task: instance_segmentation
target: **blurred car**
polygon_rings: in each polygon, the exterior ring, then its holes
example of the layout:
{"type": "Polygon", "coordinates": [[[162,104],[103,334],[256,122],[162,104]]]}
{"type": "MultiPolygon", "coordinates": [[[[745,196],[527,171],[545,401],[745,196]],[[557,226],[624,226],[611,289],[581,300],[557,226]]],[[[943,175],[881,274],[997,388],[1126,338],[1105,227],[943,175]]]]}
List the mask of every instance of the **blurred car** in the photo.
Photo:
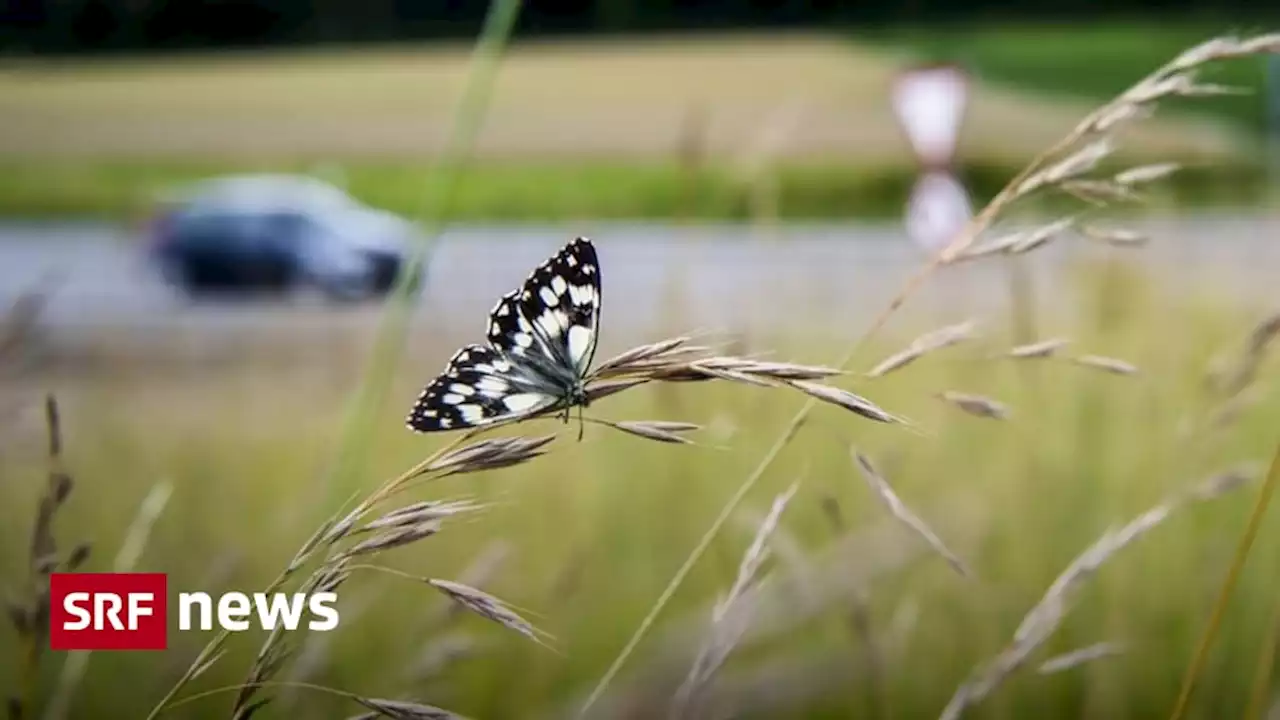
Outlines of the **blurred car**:
{"type": "Polygon", "coordinates": [[[194,298],[212,295],[284,294],[311,287],[334,301],[356,301],[385,296],[391,290],[402,265],[407,261],[411,242],[417,232],[414,224],[396,215],[364,205],[333,186],[313,178],[285,175],[239,175],[199,182],[162,201],[152,217],[148,230],[150,256],[167,280],[194,298]]]}

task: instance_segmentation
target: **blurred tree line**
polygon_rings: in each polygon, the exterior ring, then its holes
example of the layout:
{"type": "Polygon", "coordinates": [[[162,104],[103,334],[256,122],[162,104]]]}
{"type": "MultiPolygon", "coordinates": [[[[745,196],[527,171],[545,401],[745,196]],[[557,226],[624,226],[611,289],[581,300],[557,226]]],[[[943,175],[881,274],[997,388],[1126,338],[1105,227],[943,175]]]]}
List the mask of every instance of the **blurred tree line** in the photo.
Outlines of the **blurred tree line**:
{"type": "MultiPolygon", "coordinates": [[[[0,0],[0,51],[8,53],[87,53],[386,41],[475,36],[487,8],[487,0],[0,0]]],[[[525,0],[518,31],[521,36],[690,30],[865,26],[923,23],[1038,19],[1051,20],[1158,14],[1162,18],[1208,16],[1238,20],[1280,16],[1280,3],[1254,0],[1021,0],[911,0],[868,2],[856,0],[525,0]]]]}

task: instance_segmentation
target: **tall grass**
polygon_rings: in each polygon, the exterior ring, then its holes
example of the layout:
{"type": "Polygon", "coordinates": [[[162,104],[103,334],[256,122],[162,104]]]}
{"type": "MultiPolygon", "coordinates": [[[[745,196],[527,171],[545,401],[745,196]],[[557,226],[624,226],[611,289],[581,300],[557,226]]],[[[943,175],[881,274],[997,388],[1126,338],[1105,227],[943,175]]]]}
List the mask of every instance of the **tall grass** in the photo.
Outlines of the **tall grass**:
{"type": "MultiPolygon", "coordinates": [[[[1127,378],[1076,366],[1067,358],[1036,360],[1046,385],[1038,392],[1021,382],[1018,360],[992,359],[1013,344],[1002,332],[941,351],[886,377],[874,398],[930,431],[928,438],[850,420],[836,409],[820,410],[742,506],[764,513],[770,496],[802,481],[778,525],[799,553],[788,553],[776,534],[762,572],[771,592],[752,596],[754,618],[701,700],[723,710],[756,702],[751,677],[773,678],[766,714],[859,716],[873,692],[891,717],[936,716],[973,667],[996,655],[1057,574],[1109,527],[1141,513],[1168,494],[1267,453],[1280,412],[1273,401],[1254,405],[1229,426],[1200,430],[1194,444],[1180,436],[1185,412],[1200,405],[1203,368],[1252,323],[1254,312],[1213,310],[1145,287],[1137,276],[1124,284],[1123,300],[1133,308],[1109,342],[1089,322],[1059,328],[1078,346],[1123,356],[1143,372],[1127,378]],[[884,510],[847,457],[850,441],[871,458],[896,492],[973,571],[974,579],[960,577],[884,510]],[[1017,409],[1005,424],[969,417],[929,393],[961,386],[1017,409]],[[868,637],[849,624],[861,597],[867,606],[868,637]],[[864,672],[866,638],[873,640],[880,673],[864,672]],[[833,504],[845,522],[839,531],[825,518],[833,504]]],[[[418,576],[460,579],[504,599],[551,638],[552,650],[447,609],[448,599],[383,573],[359,574],[342,593],[343,628],[307,650],[309,668],[279,677],[377,696],[417,699],[477,718],[570,713],[607,665],[754,458],[744,450],[771,441],[799,401],[790,395],[725,384],[687,389],[677,417],[705,425],[700,447],[671,447],[589,426],[585,443],[556,443],[548,456],[509,470],[447,478],[410,498],[472,499],[486,509],[415,548],[389,552],[379,563],[418,576]],[[489,578],[473,571],[497,541],[509,549],[489,578]]],[[[278,522],[309,489],[340,428],[343,387],[315,367],[301,374],[253,362],[215,374],[156,361],[148,379],[104,367],[76,378],[38,377],[60,390],[68,419],[66,460],[78,481],[59,525],[98,547],[115,548],[160,474],[174,479],[175,493],[155,525],[141,569],[169,572],[174,588],[259,589],[286,565],[308,532],[278,522]]],[[[977,716],[1079,717],[1085,707],[1107,717],[1167,712],[1250,499],[1243,494],[1185,508],[1101,568],[1076,598],[1059,631],[1031,662],[1033,668],[1053,655],[1103,641],[1123,644],[1126,652],[1056,675],[1017,674],[976,708],[977,716]]],[[[746,515],[719,536],[596,710],[600,715],[661,716],[691,669],[713,599],[729,587],[758,519],[746,515]]],[[[1267,572],[1245,572],[1198,693],[1199,716],[1242,711],[1276,592],[1267,572]]],[[[120,717],[144,716],[210,637],[179,633],[165,655],[99,654],[87,668],[68,717],[110,707],[120,717]]],[[[15,577],[40,469],[38,416],[5,434],[4,577],[15,577]]],[[[388,412],[379,421],[391,427],[369,471],[390,478],[422,458],[422,441],[398,430],[400,412],[388,412]]],[[[241,682],[262,637],[233,637],[223,658],[189,687],[192,694],[241,682]]],[[[673,417],[672,400],[656,390],[627,392],[598,404],[611,417],[673,417]]],[[[329,697],[301,691],[283,708],[264,707],[260,717],[335,717],[348,710],[329,697]]],[[[224,694],[176,707],[170,717],[225,717],[231,698],[224,694]]],[[[1249,567],[1263,569],[1280,557],[1278,537],[1263,527],[1249,567]]],[[[51,655],[38,697],[55,691],[58,655],[51,655]]],[[[396,393],[412,398],[418,372],[397,374],[396,393]]],[[[827,343],[790,346],[794,355],[827,355],[827,343]]],[[[415,352],[414,366],[436,367],[436,350],[415,352]]],[[[899,339],[891,334],[871,347],[889,355],[899,339]]],[[[1097,292],[1082,282],[1078,302],[1097,292]]]]}
{"type": "MultiPolygon", "coordinates": [[[[561,427],[541,422],[432,445],[399,429],[403,407],[382,408],[390,390],[412,399],[424,374],[397,372],[404,304],[394,306],[366,376],[335,383],[322,359],[283,371],[253,359],[215,372],[149,358],[148,372],[109,363],[66,376],[49,364],[1,386],[20,405],[35,385],[52,386],[64,399],[52,453],[31,444],[39,429],[21,412],[0,438],[2,577],[36,579],[13,607],[39,609],[47,546],[49,510],[98,547],[120,547],[157,480],[173,482],[165,512],[147,520],[146,569],[169,572],[171,586],[208,591],[292,586],[341,590],[344,627],[326,637],[174,634],[167,653],[98,656],[59,705],[72,717],[338,717],[357,712],[401,718],[468,716],[863,716],[1093,717],[1160,716],[1174,703],[1202,619],[1214,602],[1248,504],[1239,494],[1273,450],[1280,407],[1270,400],[1268,345],[1280,326],[1253,307],[1205,307],[1111,252],[1076,255],[1083,280],[1062,303],[1106,308],[1051,325],[1069,344],[1000,331],[1008,322],[960,323],[921,336],[886,324],[934,272],[990,252],[1021,254],[1062,238],[1075,215],[988,240],[982,235],[1015,201],[1041,190],[1067,190],[1087,199],[1124,197],[1169,168],[1148,167],[1099,178],[1090,176],[1110,147],[1100,138],[1165,95],[1207,92],[1191,75],[1196,66],[1223,56],[1280,49],[1274,38],[1221,40],[1194,48],[1100,111],[1015,178],[967,231],[922,270],[853,346],[787,336],[752,338],[790,358],[839,357],[842,368],[873,367],[862,380],[875,402],[819,382],[831,370],[728,356],[675,341],[644,346],[598,366],[596,411],[612,419],[578,444],[541,436],[561,427]],[[333,482],[356,497],[315,528],[308,528],[334,444],[344,451],[341,478],[386,477],[382,484],[333,482]],[[75,494],[36,481],[50,464],[54,479],[74,467],[75,494]],[[365,388],[348,417],[337,411],[356,383],[365,388]],[[1250,392],[1264,401],[1220,413],[1250,392]],[[695,424],[694,445],[677,444],[695,424]]],[[[1218,603],[1214,661],[1197,664],[1193,714],[1237,716],[1265,686],[1277,590],[1268,573],[1238,573],[1231,607],[1218,603]]],[[[0,663],[1,686],[26,689],[12,706],[17,717],[38,717],[61,686],[57,656],[31,663],[33,623],[15,611],[13,662],[0,663]]],[[[1261,568],[1275,563],[1280,539],[1257,524],[1249,557],[1261,568]]],[[[414,367],[439,367],[454,339],[425,338],[414,367]]],[[[317,342],[311,358],[335,356],[337,347],[317,342]]]]}
{"type": "Polygon", "coordinates": [[[413,305],[411,277],[423,269],[437,235],[448,222],[476,137],[482,126],[498,65],[519,13],[520,0],[495,0],[491,5],[473,55],[473,66],[458,107],[452,130],[439,166],[440,188],[423,203],[426,232],[411,250],[406,262],[402,265],[377,337],[363,385],[352,404],[347,440],[339,453],[332,483],[341,489],[350,482],[350,475],[362,465],[371,442],[372,415],[386,398],[387,381],[402,350],[409,315],[413,305]]]}
{"type": "MultiPolygon", "coordinates": [[[[867,330],[844,353],[835,366],[846,371],[861,348],[939,268],[968,258],[997,254],[1022,255],[1042,246],[1076,224],[1083,212],[1014,233],[1008,233],[978,246],[979,236],[990,229],[1014,204],[1052,191],[1072,195],[1096,207],[1109,205],[1110,200],[1132,198],[1145,185],[1173,173],[1178,167],[1168,163],[1140,166],[1106,177],[1089,177],[1102,161],[1114,153],[1117,130],[1154,113],[1155,105],[1161,100],[1231,93],[1233,89],[1198,83],[1196,73],[1211,62],[1280,51],[1280,36],[1270,35],[1245,41],[1227,37],[1213,39],[1184,51],[1116,97],[1086,116],[1065,136],[1034,158],[945,246],[905,283],[867,330]]],[[[584,713],[599,697],[732,512],[776,460],[816,405],[811,398],[795,415],[722,510],[585,702],[584,713]]],[[[1128,364],[1090,355],[1085,363],[1123,372],[1128,364]]]]}

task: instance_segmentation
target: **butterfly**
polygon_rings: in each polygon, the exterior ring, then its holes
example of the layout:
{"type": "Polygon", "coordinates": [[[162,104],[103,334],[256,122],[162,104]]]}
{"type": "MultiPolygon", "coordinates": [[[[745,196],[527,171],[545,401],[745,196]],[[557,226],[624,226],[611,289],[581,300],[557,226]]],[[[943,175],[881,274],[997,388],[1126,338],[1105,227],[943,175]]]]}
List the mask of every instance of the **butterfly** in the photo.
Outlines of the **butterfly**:
{"type": "Polygon", "coordinates": [[[529,275],[521,287],[501,297],[488,316],[487,345],[472,344],[461,348],[448,362],[444,371],[424,388],[405,421],[409,429],[421,433],[471,428],[540,414],[554,409],[561,410],[567,424],[571,407],[586,407],[585,379],[596,349],[601,296],[600,273],[595,249],[590,240],[580,236],[566,245],[529,275]]]}

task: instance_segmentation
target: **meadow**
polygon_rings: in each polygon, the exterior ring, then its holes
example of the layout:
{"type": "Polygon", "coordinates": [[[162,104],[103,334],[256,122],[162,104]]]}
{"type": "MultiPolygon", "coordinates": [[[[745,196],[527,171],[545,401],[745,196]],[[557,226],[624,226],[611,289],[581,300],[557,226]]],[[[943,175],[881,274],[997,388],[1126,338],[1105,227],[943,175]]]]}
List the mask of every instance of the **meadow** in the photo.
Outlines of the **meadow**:
{"type": "Polygon", "coordinates": [[[1172,169],[1149,164],[1117,174],[1103,163],[1111,133],[1161,98],[1195,93],[1194,81],[1166,82],[1212,60],[1280,49],[1274,35],[1194,47],[1127,94],[1088,114],[1022,172],[867,325],[838,338],[810,331],[801,317],[786,329],[686,339],[679,298],[650,298],[672,309],[630,352],[608,327],[609,293],[584,440],[575,424],[539,417],[479,436],[417,437],[403,428],[404,415],[422,385],[467,337],[425,326],[397,345],[368,327],[302,336],[286,332],[250,343],[134,347],[108,328],[76,343],[40,334],[38,299],[13,311],[0,337],[5,411],[0,440],[0,573],[13,589],[0,641],[0,678],[13,717],[453,717],[608,717],[1266,717],[1274,711],[1274,650],[1280,639],[1280,591],[1272,571],[1280,549],[1267,504],[1279,476],[1273,342],[1280,329],[1275,307],[1225,299],[1224,288],[1170,283],[1143,265],[1139,239],[1102,226],[1106,204],[1001,235],[997,221],[1019,202],[1048,191],[1112,198],[1138,194],[1172,169]],[[68,655],[42,652],[40,584],[52,558],[81,568],[168,571],[171,586],[206,590],[336,586],[345,625],[329,635],[175,635],[167,653],[68,655]],[[927,313],[910,300],[953,261],[1003,263],[1010,285],[1005,310],[970,324],[960,303],[927,313]],[[1024,255],[1067,236],[1083,250],[1062,266],[1074,290],[1042,304],[1023,271],[1024,255]]]}
{"type": "MultiPolygon", "coordinates": [[[[1209,288],[1191,295],[1147,277],[1138,261],[1119,256],[1076,268],[1078,290],[1059,311],[1036,319],[1036,338],[1070,337],[1053,358],[1003,358],[1020,334],[1013,317],[987,317],[978,338],[935,352],[883,377],[833,380],[914,423],[918,430],[876,423],[836,407],[820,406],[766,469],[591,717],[660,717],[691,666],[714,602],[733,584],[741,559],[775,495],[798,485],[774,533],[744,638],[703,694],[719,716],[936,717],[960,683],[1009,643],[1023,617],[1078,554],[1101,536],[1167,499],[1216,481],[1231,489],[1213,500],[1192,500],[1089,576],[1070,594],[1062,626],[1005,685],[975,707],[972,717],[1151,717],[1166,714],[1257,490],[1256,481],[1276,443],[1275,361],[1261,360],[1256,383],[1238,392],[1207,390],[1206,370],[1249,357],[1248,338],[1264,309],[1215,303],[1209,288]],[[854,448],[872,458],[880,473],[971,570],[962,577],[888,513],[850,458],[854,448]],[[1107,642],[1118,654],[1050,675],[1037,669],[1051,656],[1107,642]],[[981,395],[1009,408],[1008,420],[971,415],[936,395],[946,390],[981,395]],[[1117,357],[1138,367],[1137,375],[1117,374],[1072,361],[1085,353],[1117,357]]],[[[548,647],[462,611],[425,583],[358,569],[340,591],[343,627],[302,639],[275,681],[314,683],[371,696],[421,700],[470,717],[563,716],[584,699],[726,500],[787,430],[804,397],[793,390],[713,383],[656,385],[597,402],[589,414],[609,419],[686,421],[701,425],[691,446],[662,444],[591,424],[582,443],[556,420],[536,421],[499,434],[557,435],[544,456],[513,468],[450,477],[416,489],[396,501],[472,499],[484,509],[448,519],[438,535],[368,561],[418,576],[459,580],[500,597],[546,634],[548,647]]],[[[427,331],[415,336],[393,384],[392,402],[374,415],[369,462],[341,486],[330,474],[343,425],[344,399],[355,391],[368,337],[288,338],[240,346],[221,360],[109,344],[88,356],[31,345],[34,364],[5,382],[3,578],[24,578],[33,519],[46,479],[42,393],[56,392],[62,417],[63,464],[76,483],[53,529],[64,553],[81,541],[93,544],[86,570],[120,566],[170,573],[171,587],[220,591],[264,588],[336,504],[423,460],[446,441],[404,431],[402,416],[423,381],[464,338],[427,331]],[[168,499],[150,518],[156,496],[168,499]]],[[[1257,543],[1195,697],[1193,717],[1241,716],[1257,682],[1271,700],[1270,668],[1259,658],[1274,645],[1279,537],[1269,521],[1257,543]]],[[[60,685],[67,656],[46,653],[33,695],[42,713],[61,696],[73,717],[143,717],[194,659],[211,633],[175,634],[167,654],[94,654],[74,692],[60,685]]],[[[796,332],[738,339],[736,352],[817,365],[833,363],[844,343],[796,332]]],[[[319,691],[270,686],[262,717],[344,717],[361,709],[319,691]]],[[[191,693],[240,683],[263,637],[250,632],[186,691],[191,693]]],[[[908,311],[894,330],[858,353],[850,367],[864,372],[940,319],[908,311]]],[[[172,708],[173,717],[226,717],[234,692],[172,708]]],[[[22,687],[13,660],[0,664],[0,687],[22,687]]],[[[15,661],[21,644],[7,626],[0,647],[15,661]]],[[[684,330],[673,315],[654,339],[684,330]]]]}
{"type": "MultiPolygon", "coordinates": [[[[908,40],[888,44],[814,35],[734,36],[666,39],[519,43],[504,58],[452,215],[460,219],[533,221],[589,217],[746,219],[762,194],[770,194],[783,217],[838,218],[896,215],[917,170],[887,101],[891,82],[915,46],[908,40]]],[[[453,110],[463,92],[469,49],[445,46],[105,59],[9,59],[0,64],[0,214],[47,217],[73,214],[124,217],[144,213],[160,191],[173,184],[225,171],[303,171],[333,177],[367,202],[413,216],[431,201],[434,171],[451,129],[453,110]]],[[[1099,75],[1089,55],[1064,40],[1051,57],[1030,65],[1045,78],[1010,87],[978,77],[962,134],[958,164],[979,199],[985,200],[1035,152],[1068,130],[1095,99],[1071,96],[1068,77],[1099,75]]],[[[1257,138],[1212,118],[1175,114],[1138,126],[1124,144],[1124,160],[1177,159],[1192,169],[1169,182],[1177,203],[1257,203],[1265,169],[1254,149],[1257,138]]],[[[1102,73],[1122,89],[1182,43],[1185,31],[1151,55],[1134,56],[1102,73]]],[[[1029,44],[1010,50],[999,67],[1022,67],[1029,44]]],[[[1224,77],[1256,92],[1259,78],[1247,74],[1224,77]]],[[[971,48],[1009,47],[1012,32],[997,44],[984,37],[971,48]]]]}

